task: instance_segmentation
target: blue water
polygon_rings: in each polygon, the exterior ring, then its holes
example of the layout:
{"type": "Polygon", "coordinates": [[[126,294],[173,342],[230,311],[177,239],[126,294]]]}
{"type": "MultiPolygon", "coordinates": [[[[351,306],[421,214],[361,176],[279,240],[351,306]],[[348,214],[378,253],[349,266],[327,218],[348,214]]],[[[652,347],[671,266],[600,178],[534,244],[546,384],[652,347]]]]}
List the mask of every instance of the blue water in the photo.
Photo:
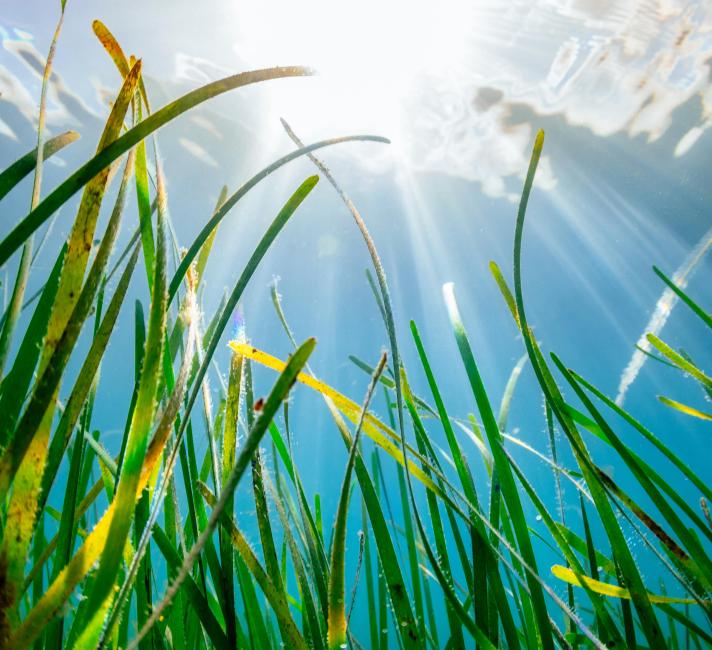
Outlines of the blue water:
{"type": "MultiPolygon", "coordinates": [[[[712,47],[701,26],[712,20],[704,7],[688,2],[698,39],[690,51],[667,49],[658,42],[671,26],[660,17],[660,32],[641,26],[639,36],[650,61],[620,59],[608,87],[573,83],[567,92],[544,74],[523,91],[513,80],[512,65],[498,76],[484,69],[478,85],[499,91],[475,95],[434,92],[444,81],[427,72],[404,104],[399,133],[392,133],[393,116],[379,124],[378,115],[334,114],[323,103],[307,101],[313,79],[281,81],[311,109],[292,110],[288,95],[273,95],[267,87],[250,87],[217,99],[160,131],[158,139],[166,175],[170,214],[178,241],[187,247],[208,217],[223,183],[232,190],[273,159],[294,148],[274,115],[284,115],[305,142],[364,131],[392,137],[393,146],[369,143],[340,145],[320,153],[363,215],[380,252],[389,281],[403,358],[415,392],[430,397],[407,325],[416,320],[451,415],[465,417],[476,409],[444,310],[440,286],[451,280],[487,387],[496,405],[523,345],[488,270],[488,260],[496,260],[510,280],[516,204],[506,196],[519,193],[535,128],[546,130],[545,169],[530,202],[524,242],[524,286],[528,314],[539,342],[611,396],[615,395],[623,371],[664,287],[651,268],[654,263],[671,276],[712,226],[710,104],[710,81],[698,78],[700,57],[712,47]],[[656,91],[639,108],[654,107],[643,124],[621,118],[631,68],[659,65],[655,48],[679,55],[665,85],[651,72],[656,91]],[[507,107],[493,127],[485,111],[449,121],[449,105],[469,105],[492,96],[507,107]],[[473,160],[460,145],[482,127],[490,141],[473,160]],[[683,137],[695,127],[703,132],[687,151],[683,137]],[[418,110],[432,118],[426,127],[418,127],[418,110]],[[508,146],[514,162],[502,163],[508,146]]],[[[284,309],[298,340],[315,335],[319,342],[311,364],[319,377],[360,403],[369,378],[347,360],[351,353],[374,365],[388,339],[363,271],[371,264],[360,234],[334,190],[323,180],[285,229],[260,266],[241,302],[249,338],[256,346],[284,359],[290,350],[269,298],[269,284],[277,276],[284,309]]],[[[246,67],[237,36],[240,11],[230,3],[94,3],[70,1],[55,66],[61,81],[50,98],[49,131],[54,134],[71,127],[83,138],[45,166],[44,192],[55,186],[93,153],[107,111],[100,90],[117,91],[118,76],[91,32],[91,19],[102,18],[129,52],[142,56],[149,95],[155,108],[206,81],[246,67]]],[[[35,128],[28,106],[36,107],[41,79],[27,65],[27,51],[46,52],[58,13],[35,1],[6,0],[0,10],[0,83],[0,169],[34,146],[35,128]]],[[[204,314],[211,315],[226,287],[231,288],[259,237],[289,195],[314,170],[308,160],[297,160],[262,183],[233,210],[220,228],[203,292],[204,314]]],[[[702,478],[710,473],[709,424],[676,413],[654,399],[660,393],[711,410],[693,381],[657,363],[647,362],[626,396],[625,406],[676,450],[702,478]]],[[[302,387],[294,392],[290,418],[296,457],[308,494],[320,493],[327,523],[335,509],[347,453],[320,398],[302,387]]],[[[133,314],[128,300],[104,361],[93,422],[107,448],[117,451],[133,384],[133,314]]],[[[512,404],[508,431],[542,452],[548,450],[541,398],[532,370],[526,365],[512,404]]],[[[588,47],[607,30],[590,17],[560,16],[546,3],[534,3],[527,19],[552,26],[540,39],[555,53],[577,33],[580,47],[588,47]]],[[[678,304],[660,335],[674,347],[684,347],[703,369],[712,366],[712,355],[701,324],[678,304]]],[[[511,450],[549,506],[555,504],[551,470],[522,449],[511,450]]],[[[61,210],[36,267],[47,270],[71,224],[76,198],[61,210]]],[[[702,306],[712,304],[712,256],[702,257],[687,288],[702,306]]],[[[1,233],[27,213],[31,184],[28,179],[3,202],[1,233]]],[[[522,80],[544,55],[523,29],[516,37],[501,36],[500,49],[525,48],[522,80]]],[[[590,439],[592,454],[625,487],[627,474],[600,442],[590,439]]],[[[620,433],[656,468],[669,469],[636,435],[623,428],[620,433]]],[[[486,490],[487,477],[474,446],[465,444],[478,482],[486,490]]],[[[355,507],[348,535],[352,576],[360,514],[355,507]]],[[[118,248],[127,241],[138,217],[130,200],[118,248]]],[[[266,393],[274,377],[270,371],[256,368],[256,394],[266,393]]],[[[401,520],[393,467],[386,470],[395,519],[401,520]]],[[[131,297],[147,301],[143,268],[132,281],[131,297]]],[[[638,561],[655,586],[656,566],[642,549],[638,561]]],[[[366,625],[365,590],[361,589],[354,626],[366,625]]],[[[238,513],[245,530],[253,530],[248,499],[238,513]]],[[[222,345],[215,360],[224,373],[228,367],[229,351],[222,345]]],[[[566,490],[571,518],[579,517],[576,494],[566,490]]],[[[676,487],[692,501],[694,493],[682,479],[676,487]]],[[[542,547],[542,567],[558,560],[542,547]]],[[[14,259],[2,278],[4,287],[14,276],[14,259]]],[[[563,75],[588,75],[583,59],[583,73],[572,65],[563,75]]],[[[41,276],[33,275],[27,295],[40,286],[41,276]]],[[[438,427],[431,427],[434,441],[445,444],[438,427]]],[[[487,34],[499,34],[495,16],[487,34]]],[[[644,3],[618,3],[640,11],[644,3]]],[[[217,395],[219,380],[213,374],[210,384],[217,395]]],[[[564,463],[572,462],[560,441],[564,463]]],[[[502,26],[516,19],[503,14],[502,26]]]]}

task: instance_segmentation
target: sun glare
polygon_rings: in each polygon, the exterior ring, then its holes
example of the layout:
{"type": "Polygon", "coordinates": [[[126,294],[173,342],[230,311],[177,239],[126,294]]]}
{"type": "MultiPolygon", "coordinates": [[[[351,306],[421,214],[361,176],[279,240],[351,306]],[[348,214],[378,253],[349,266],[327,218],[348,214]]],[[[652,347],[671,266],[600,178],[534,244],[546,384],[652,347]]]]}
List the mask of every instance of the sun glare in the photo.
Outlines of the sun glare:
{"type": "Polygon", "coordinates": [[[457,65],[464,52],[466,17],[470,3],[462,0],[448,0],[444,3],[370,0],[347,4],[325,0],[310,0],[298,3],[287,3],[277,0],[240,5],[236,54],[252,66],[297,64],[311,66],[319,74],[308,86],[291,84],[274,84],[271,90],[277,96],[272,104],[307,129],[332,125],[377,129],[382,133],[397,138],[407,98],[413,92],[418,79],[437,71],[438,76],[457,65]]]}

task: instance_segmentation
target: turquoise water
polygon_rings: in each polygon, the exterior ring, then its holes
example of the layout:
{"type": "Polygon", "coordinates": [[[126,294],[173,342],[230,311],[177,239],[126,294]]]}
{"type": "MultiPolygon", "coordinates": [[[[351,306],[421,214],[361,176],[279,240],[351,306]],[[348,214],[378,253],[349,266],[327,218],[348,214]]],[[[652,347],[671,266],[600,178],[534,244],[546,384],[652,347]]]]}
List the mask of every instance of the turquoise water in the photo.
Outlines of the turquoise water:
{"type": "MultiPolygon", "coordinates": [[[[271,63],[326,66],[325,78],[281,80],[236,91],[204,105],[158,132],[176,241],[187,246],[210,215],[222,184],[233,190],[269,162],[294,148],[277,119],[282,115],[306,143],[343,134],[372,133],[391,138],[392,144],[350,143],[323,150],[320,154],[361,212],[378,247],[390,285],[402,354],[415,393],[429,394],[408,329],[410,318],[418,324],[450,413],[464,419],[475,407],[442,301],[441,285],[452,282],[488,391],[496,403],[524,347],[487,267],[495,259],[510,279],[516,205],[536,129],[546,130],[545,158],[530,203],[524,243],[524,291],[536,339],[612,397],[665,288],[650,268],[655,264],[670,276],[694,258],[686,289],[704,306],[711,303],[712,189],[709,180],[712,108],[710,73],[712,11],[701,3],[672,3],[668,15],[648,9],[645,2],[609,2],[606,9],[541,2],[501,11],[485,2],[466,10],[454,2],[430,28],[418,21],[418,5],[393,17],[386,10],[359,24],[358,42],[386,57],[379,21],[419,35],[444,58],[415,60],[407,75],[399,58],[392,69],[365,54],[354,60],[352,37],[317,39],[340,25],[339,16],[317,3],[309,15],[318,28],[269,10],[241,10],[237,3],[92,3],[70,0],[48,104],[48,133],[74,128],[83,137],[45,165],[44,188],[54,187],[92,154],[119,78],[91,31],[91,19],[101,18],[130,52],[140,56],[152,105],[159,106],[198,85],[232,72],[271,63]],[[454,30],[447,49],[431,34],[454,30]],[[345,78],[331,86],[342,62],[345,78]]],[[[369,379],[347,358],[352,354],[374,366],[388,339],[363,271],[371,264],[360,233],[334,190],[322,181],[265,257],[241,302],[240,313],[252,344],[283,359],[292,350],[272,307],[268,286],[277,277],[283,307],[298,340],[314,335],[319,343],[310,363],[320,378],[360,403],[369,379]]],[[[55,12],[36,1],[5,0],[0,11],[0,169],[34,146],[41,68],[56,20],[55,12]]],[[[314,171],[308,160],[298,159],[259,185],[228,215],[219,232],[203,292],[204,312],[212,314],[226,287],[231,287],[263,230],[298,184],[314,171]]],[[[710,476],[709,423],[684,416],[656,401],[658,393],[711,408],[688,377],[648,360],[625,393],[625,406],[682,456],[701,477],[710,476]]],[[[290,421],[296,459],[308,494],[320,493],[325,522],[335,513],[347,453],[317,395],[298,387],[292,398],[290,421]]],[[[108,451],[118,452],[133,384],[133,315],[126,307],[104,358],[93,423],[108,451]]],[[[508,433],[548,454],[541,394],[528,364],[515,391],[508,433]]],[[[688,348],[702,369],[712,364],[703,326],[683,307],[675,306],[660,334],[669,344],[688,348]]],[[[511,450],[546,503],[556,506],[551,468],[516,446],[511,450]]],[[[57,215],[36,266],[48,270],[71,224],[77,197],[57,215]]],[[[2,234],[28,212],[29,178],[3,202],[2,234]]],[[[628,473],[601,442],[589,441],[596,460],[625,487],[628,473]]],[[[256,537],[253,508],[243,485],[236,509],[243,529],[256,537]]],[[[360,514],[354,507],[349,526],[347,576],[354,575],[360,514]]],[[[464,443],[477,482],[486,490],[487,476],[475,446],[464,443]]],[[[352,627],[357,633],[368,625],[365,591],[360,589],[352,627]]],[[[655,560],[641,548],[636,559],[652,585],[657,585],[655,560]]],[[[396,526],[400,520],[394,466],[385,471],[396,526]]],[[[133,279],[130,298],[148,301],[143,269],[133,279]]],[[[138,218],[131,202],[117,248],[126,243],[138,218]]],[[[273,381],[272,371],[257,368],[256,394],[266,393],[273,381]]],[[[215,363],[226,378],[229,350],[221,344],[215,363]]],[[[576,494],[566,490],[565,510],[580,518],[576,494]]],[[[17,262],[14,258],[1,276],[7,296],[17,262]]],[[[638,452],[663,471],[668,468],[642,444],[638,452]]],[[[675,486],[692,504],[698,497],[682,479],[675,486]]],[[[558,561],[543,544],[539,550],[542,567],[558,561]]],[[[41,276],[30,276],[29,296],[42,285],[41,276]]],[[[221,381],[214,370],[209,380],[216,399],[221,381]]],[[[405,38],[401,56],[409,59],[412,38],[405,38]]],[[[390,31],[392,48],[399,50],[399,31],[390,31]]],[[[444,447],[442,433],[433,426],[433,440],[444,447]]],[[[61,506],[62,485],[50,499],[61,506]]],[[[197,435],[200,458],[207,443],[197,435]]]]}

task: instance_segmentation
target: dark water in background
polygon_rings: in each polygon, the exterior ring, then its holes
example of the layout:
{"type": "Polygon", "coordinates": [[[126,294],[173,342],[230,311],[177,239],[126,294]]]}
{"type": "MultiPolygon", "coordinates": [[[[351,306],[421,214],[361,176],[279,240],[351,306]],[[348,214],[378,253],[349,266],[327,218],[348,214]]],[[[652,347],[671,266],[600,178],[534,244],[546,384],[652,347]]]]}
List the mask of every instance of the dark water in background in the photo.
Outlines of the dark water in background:
{"type": "MultiPolygon", "coordinates": [[[[550,2],[529,3],[498,13],[485,2],[465,14],[453,39],[463,41],[432,69],[389,72],[399,89],[392,97],[372,79],[359,91],[358,80],[335,87],[315,79],[286,80],[237,91],[203,106],[159,132],[172,220],[180,243],[187,246],[209,215],[223,183],[232,191],[264,165],[293,148],[276,117],[285,116],[305,142],[365,131],[392,137],[394,145],[350,144],[322,151],[323,158],[360,209],[379,248],[389,280],[404,359],[415,391],[429,395],[408,331],[408,319],[417,321],[451,415],[464,417],[475,409],[444,309],[440,285],[452,280],[487,388],[496,404],[523,347],[486,266],[494,258],[510,279],[515,207],[535,129],[546,129],[545,160],[530,203],[524,246],[525,295],[530,319],[542,344],[610,395],[616,394],[621,376],[664,288],[650,268],[654,263],[671,275],[711,233],[712,90],[710,79],[712,9],[701,3],[669,3],[665,13],[656,3],[620,1],[599,10],[584,2],[557,9],[550,2]]],[[[349,66],[350,59],[329,39],[305,50],[301,39],[292,41],[297,57],[291,59],[280,14],[251,15],[245,25],[238,3],[70,2],[55,65],[57,75],[48,118],[50,134],[74,127],[83,138],[45,166],[44,190],[48,191],[92,154],[107,112],[106,101],[118,88],[118,76],[91,31],[91,19],[102,18],[128,52],[142,56],[149,95],[155,108],[206,81],[234,71],[275,63],[313,63],[302,57],[329,48],[349,66]]],[[[347,360],[350,353],[374,364],[387,339],[363,272],[370,262],[361,237],[333,190],[323,181],[299,210],[258,269],[242,303],[248,334],[256,346],[283,358],[290,350],[270,304],[268,284],[277,275],[284,308],[298,340],[314,334],[319,343],[311,364],[320,377],[360,403],[369,379],[347,360]]],[[[5,0],[0,10],[0,168],[34,146],[34,125],[40,82],[30,63],[47,50],[58,11],[40,0],[5,0]]],[[[225,287],[231,287],[262,232],[294,189],[314,168],[298,159],[253,190],[223,222],[206,276],[204,310],[211,315],[225,287]]],[[[697,386],[670,369],[648,361],[626,395],[626,407],[676,450],[701,476],[710,475],[709,425],[671,411],[654,398],[661,393],[707,409],[697,386]]],[[[319,399],[301,387],[293,397],[292,431],[307,490],[321,494],[327,523],[334,511],[346,456],[342,443],[319,399]]],[[[109,450],[118,448],[132,386],[133,318],[128,300],[103,364],[94,422],[109,450]]],[[[543,452],[547,449],[541,401],[531,370],[525,366],[512,406],[509,431],[543,452]]],[[[688,350],[704,369],[712,364],[706,333],[682,306],[676,306],[662,332],[663,340],[688,350]]],[[[525,451],[512,450],[548,503],[554,504],[552,472],[525,451]]],[[[70,227],[76,200],[62,209],[37,267],[48,269],[70,227]]],[[[0,226],[3,233],[28,211],[31,180],[5,199],[0,226]]],[[[704,306],[712,303],[711,258],[702,256],[687,289],[704,306]]],[[[626,473],[595,440],[590,440],[596,458],[625,485],[626,473]]],[[[384,17],[403,30],[423,28],[408,14],[384,17]]],[[[667,467],[631,434],[627,438],[654,467],[667,467]]],[[[143,270],[136,271],[131,296],[147,300],[143,270]]],[[[130,200],[121,238],[125,243],[138,217],[130,200]]],[[[274,376],[258,368],[256,391],[266,393],[274,376]]],[[[487,478],[473,446],[467,449],[480,482],[487,478]]],[[[656,574],[649,557],[640,553],[643,570],[656,574]]],[[[349,538],[354,552],[359,519],[354,519],[349,538]]],[[[227,349],[217,355],[218,366],[227,371],[227,349]]],[[[569,488],[566,503],[577,509],[577,496],[569,488]]],[[[251,513],[244,511],[242,524],[249,530],[251,513]]],[[[369,43],[368,22],[358,37],[369,43]]],[[[393,49],[398,49],[399,32],[392,31],[393,49]]],[[[678,491],[694,495],[682,480],[678,491]]],[[[35,274],[29,292],[40,285],[35,274]]]]}

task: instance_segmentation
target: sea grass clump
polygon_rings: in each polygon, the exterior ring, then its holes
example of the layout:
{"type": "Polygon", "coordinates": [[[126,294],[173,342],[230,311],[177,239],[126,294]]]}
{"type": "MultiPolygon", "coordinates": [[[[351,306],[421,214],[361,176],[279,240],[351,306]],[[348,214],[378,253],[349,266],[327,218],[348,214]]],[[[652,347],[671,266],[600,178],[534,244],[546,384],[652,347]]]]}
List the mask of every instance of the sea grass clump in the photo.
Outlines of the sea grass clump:
{"type": "MultiPolygon", "coordinates": [[[[37,146],[0,174],[0,201],[28,175],[35,175],[29,213],[16,219],[0,243],[0,263],[16,275],[0,329],[0,519],[0,643],[3,648],[394,647],[414,648],[703,647],[712,644],[710,483],[694,473],[677,450],[552,353],[533,334],[534,313],[525,306],[522,251],[526,211],[545,137],[537,133],[516,220],[511,285],[496,262],[489,265],[523,349],[498,408],[484,383],[450,283],[444,287],[445,308],[468,381],[476,411],[462,418],[449,412],[416,323],[410,322],[412,341],[399,341],[386,274],[363,216],[315,152],[348,141],[389,142],[380,136],[356,135],[306,144],[283,122],[297,148],[253,176],[231,194],[224,188],[198,237],[183,248],[171,236],[166,181],[155,141],[160,128],[211,97],[254,83],[309,74],[305,68],[287,67],[239,73],[203,86],[156,110],[150,106],[140,58],[126,55],[108,28],[96,20],[93,29],[119,72],[120,84],[94,155],[50,192],[41,192],[43,161],[76,140],[74,131],[44,139],[46,88],[64,17],[64,4],[46,63],[39,109],[37,146]],[[232,344],[227,380],[214,401],[207,384],[218,346],[254,271],[322,177],[334,187],[361,233],[373,267],[368,276],[389,342],[388,351],[374,350],[374,365],[351,358],[365,372],[362,395],[349,396],[320,380],[307,363],[317,341],[296,342],[274,286],[272,293],[276,314],[295,350],[285,361],[253,346],[243,330],[232,344]],[[301,155],[310,157],[316,172],[296,187],[261,237],[216,313],[204,314],[198,300],[216,233],[236,203],[273,172],[301,155]],[[307,388],[320,394],[347,451],[333,527],[326,523],[319,496],[307,494],[292,449],[287,400],[307,388]],[[116,377],[100,368],[120,315],[130,322],[131,281],[142,257],[148,301],[136,300],[134,314],[135,384],[120,427],[126,423],[118,455],[110,454],[92,423],[97,385],[111,386],[116,377]],[[535,375],[543,402],[550,449],[542,453],[507,432],[507,418],[518,377],[525,369],[535,375]],[[73,195],[82,194],[69,233],[49,270],[34,265],[33,236],[73,195]],[[516,445],[551,467],[560,510],[552,512],[510,452],[516,445]],[[606,444],[631,473],[629,482],[617,481],[599,466],[588,445],[592,436],[606,444]],[[635,548],[641,542],[654,556],[671,593],[651,583],[639,569],[635,548]],[[258,530],[247,533],[236,514],[235,489],[250,489],[258,530]],[[664,475],[639,454],[638,441],[620,434],[620,421],[653,445],[667,464],[664,475]],[[275,370],[275,384],[262,397],[253,392],[253,363],[275,370]],[[575,489],[576,525],[563,509],[562,481],[575,489]],[[474,480],[473,443],[490,480],[485,493],[474,480]],[[674,485],[686,479],[699,495],[701,507],[681,499],[674,485]],[[115,250],[120,226],[132,217],[136,225],[124,250],[115,250]],[[413,345],[420,364],[406,369],[398,346],[413,345]],[[415,394],[408,378],[423,373],[429,394],[415,394]],[[545,566],[542,541],[561,558],[555,566],[545,566]],[[368,625],[354,625],[354,608],[366,606],[368,625]],[[38,295],[25,296],[29,277],[42,281],[38,295]],[[111,207],[104,204],[115,175],[119,186],[111,207]],[[535,532],[528,513],[535,511],[546,532],[535,532]],[[397,482],[383,480],[387,463],[397,472],[397,482]],[[103,232],[96,231],[102,211],[110,213],[103,232]],[[353,512],[361,514],[361,531],[352,531],[353,512]],[[564,466],[562,446],[571,452],[572,466],[564,466]],[[386,398],[379,415],[375,397],[386,398]],[[128,197],[135,185],[135,210],[128,197]]],[[[647,338],[657,355],[712,397],[712,380],[691,357],[652,334],[647,338]]],[[[712,419],[692,394],[659,399],[691,418],[712,419]]],[[[711,315],[661,270],[654,272],[708,328],[711,315]]]]}

